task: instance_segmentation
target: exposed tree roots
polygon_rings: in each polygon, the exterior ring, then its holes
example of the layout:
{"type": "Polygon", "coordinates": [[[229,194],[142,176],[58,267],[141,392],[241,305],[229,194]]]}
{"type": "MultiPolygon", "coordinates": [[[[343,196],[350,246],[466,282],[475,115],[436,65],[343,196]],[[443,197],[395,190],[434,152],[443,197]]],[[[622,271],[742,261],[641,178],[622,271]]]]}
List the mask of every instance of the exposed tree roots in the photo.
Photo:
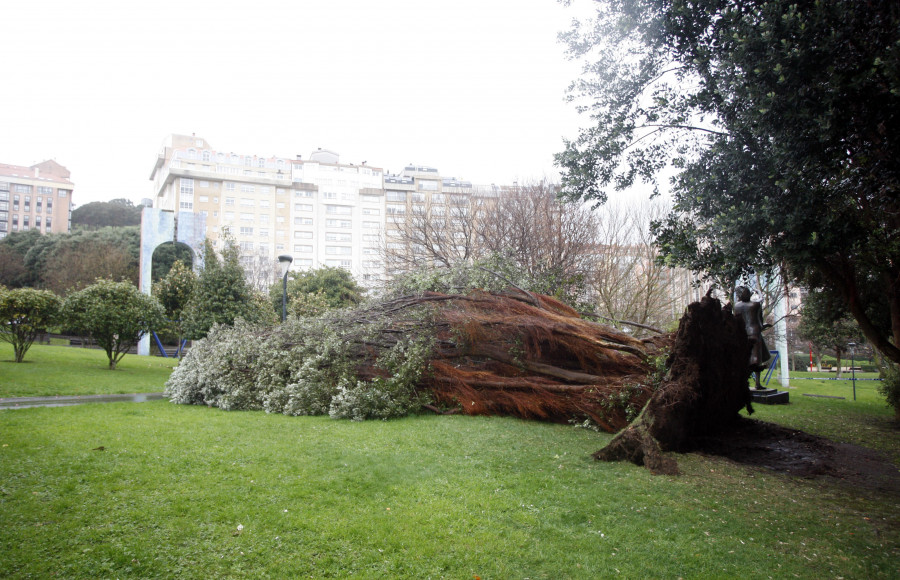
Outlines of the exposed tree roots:
{"type": "Polygon", "coordinates": [[[660,387],[653,395],[639,417],[593,457],[602,460],[628,460],[640,465],[645,465],[654,473],[677,474],[676,461],[661,454],[666,451],[687,451],[697,438],[713,436],[735,426],[739,419],[739,410],[746,407],[752,413],[748,383],[749,344],[744,330],[732,313],[729,305],[723,309],[718,300],[706,296],[701,302],[691,304],[680,323],[670,357],[668,374],[660,387]]]}

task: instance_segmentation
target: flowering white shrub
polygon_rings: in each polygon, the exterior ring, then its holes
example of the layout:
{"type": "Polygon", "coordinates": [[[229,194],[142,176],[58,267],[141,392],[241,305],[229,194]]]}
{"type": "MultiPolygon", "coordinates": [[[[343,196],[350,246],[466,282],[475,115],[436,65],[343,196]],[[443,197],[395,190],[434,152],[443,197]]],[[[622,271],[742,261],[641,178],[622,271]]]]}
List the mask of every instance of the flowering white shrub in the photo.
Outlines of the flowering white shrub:
{"type": "Polygon", "coordinates": [[[172,402],[183,404],[203,404],[229,410],[255,410],[292,415],[320,415],[357,420],[374,418],[383,419],[402,416],[418,409],[428,401],[417,393],[416,387],[425,370],[432,347],[430,341],[400,337],[394,344],[374,346],[379,324],[360,325],[353,317],[355,311],[341,311],[319,318],[292,319],[275,328],[260,327],[238,321],[234,327],[215,326],[205,339],[197,341],[170,377],[166,385],[166,394],[172,402]],[[364,381],[359,376],[361,368],[371,375],[373,368],[376,376],[364,381]]]}

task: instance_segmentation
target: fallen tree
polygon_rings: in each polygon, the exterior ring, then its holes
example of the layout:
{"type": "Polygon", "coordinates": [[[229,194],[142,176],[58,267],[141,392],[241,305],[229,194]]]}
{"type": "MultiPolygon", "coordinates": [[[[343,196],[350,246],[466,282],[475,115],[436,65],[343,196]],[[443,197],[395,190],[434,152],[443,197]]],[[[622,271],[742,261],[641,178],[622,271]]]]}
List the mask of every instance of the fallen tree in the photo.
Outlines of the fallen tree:
{"type": "Polygon", "coordinates": [[[354,310],[332,312],[315,319],[295,319],[275,328],[217,327],[206,340],[197,343],[166,385],[172,402],[213,405],[225,409],[257,409],[294,415],[327,414],[337,418],[365,419],[394,417],[427,409],[435,412],[509,416],[547,421],[586,424],[611,433],[623,430],[595,457],[609,460],[628,459],[658,472],[674,472],[677,468],[661,452],[687,450],[693,437],[714,434],[733,424],[741,407],[749,407],[748,366],[749,346],[741,324],[717,300],[707,297],[689,307],[676,334],[638,340],[628,334],[581,317],[574,309],[552,298],[512,287],[504,291],[455,293],[424,292],[385,299],[354,310]]]}

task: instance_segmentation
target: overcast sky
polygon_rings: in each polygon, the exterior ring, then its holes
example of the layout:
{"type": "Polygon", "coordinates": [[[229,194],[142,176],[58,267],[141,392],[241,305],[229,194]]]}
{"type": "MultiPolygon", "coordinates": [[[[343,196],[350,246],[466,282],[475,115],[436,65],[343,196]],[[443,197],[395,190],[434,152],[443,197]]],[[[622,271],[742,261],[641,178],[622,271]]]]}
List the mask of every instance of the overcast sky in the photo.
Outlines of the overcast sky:
{"type": "Polygon", "coordinates": [[[417,0],[258,0],[251,2],[191,1],[10,0],[0,5],[2,72],[5,81],[0,104],[0,162],[29,165],[52,157],[71,171],[77,205],[123,197],[136,201],[151,195],[149,176],[163,139],[172,132],[205,137],[214,149],[230,152],[292,157],[320,147],[337,151],[345,163],[363,162],[397,172],[407,163],[436,166],[442,174],[485,184],[558,177],[551,156],[561,150],[563,136],[574,137],[584,120],[564,101],[566,86],[578,75],[578,65],[566,60],[557,36],[577,13],[553,0],[455,0],[447,3],[417,0]]]}

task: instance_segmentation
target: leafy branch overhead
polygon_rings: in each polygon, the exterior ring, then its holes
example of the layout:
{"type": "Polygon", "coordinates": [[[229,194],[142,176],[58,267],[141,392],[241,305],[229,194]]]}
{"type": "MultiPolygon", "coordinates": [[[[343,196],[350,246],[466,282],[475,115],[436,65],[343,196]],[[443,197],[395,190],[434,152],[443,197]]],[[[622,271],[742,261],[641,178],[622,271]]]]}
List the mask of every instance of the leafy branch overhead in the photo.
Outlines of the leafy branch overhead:
{"type": "Polygon", "coordinates": [[[872,344],[894,361],[900,361],[900,230],[900,38],[900,11],[894,1],[794,3],[783,0],[769,1],[703,0],[698,2],[651,0],[610,0],[598,4],[595,20],[579,23],[563,36],[571,57],[585,62],[583,76],[572,85],[571,97],[592,120],[557,156],[567,197],[603,203],[610,193],[644,183],[659,189],[663,175],[672,175],[673,212],[653,227],[665,261],[733,281],[749,273],[782,268],[790,280],[832,293],[842,301],[872,344]],[[887,301],[884,319],[873,318],[872,300],[887,301]]]}

